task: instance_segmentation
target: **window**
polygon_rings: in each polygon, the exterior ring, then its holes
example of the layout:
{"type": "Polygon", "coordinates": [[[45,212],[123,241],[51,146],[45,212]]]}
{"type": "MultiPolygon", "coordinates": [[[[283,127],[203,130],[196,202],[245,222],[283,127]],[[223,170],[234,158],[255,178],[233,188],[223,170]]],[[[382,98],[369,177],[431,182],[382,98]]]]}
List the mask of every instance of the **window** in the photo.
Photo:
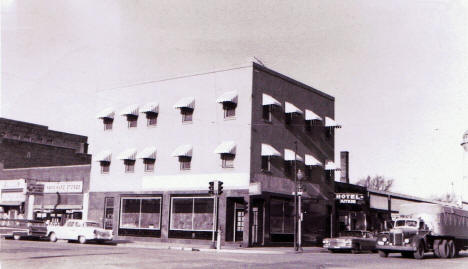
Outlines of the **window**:
{"type": "Polygon", "coordinates": [[[132,115],[128,114],[130,115],[127,115],[127,118],[128,128],[133,128],[137,127],[137,124],[138,116],[132,115]]]}
{"type": "Polygon", "coordinates": [[[234,154],[222,153],[221,155],[222,163],[222,167],[225,168],[233,168],[234,166],[234,160],[235,156],[234,154]]]}
{"type": "Polygon", "coordinates": [[[161,209],[161,198],[157,197],[132,197],[130,198],[121,198],[121,211],[120,228],[129,229],[141,229],[158,230],[160,229],[161,209]]]}
{"type": "Polygon", "coordinates": [[[147,122],[147,126],[155,126],[157,125],[157,121],[158,113],[151,112],[147,112],[146,114],[147,122]]]}
{"type": "Polygon", "coordinates": [[[101,171],[102,174],[107,173],[109,173],[110,167],[110,162],[106,161],[100,161],[101,171]]]}
{"type": "Polygon", "coordinates": [[[294,229],[294,221],[293,217],[294,209],[294,202],[287,200],[274,199],[270,199],[270,229],[271,233],[278,234],[292,234],[294,229]]]}
{"type": "Polygon", "coordinates": [[[179,156],[180,168],[180,170],[190,170],[191,168],[191,157],[189,156],[179,156]]]}
{"type": "Polygon", "coordinates": [[[267,122],[271,122],[271,105],[264,105],[263,108],[262,116],[265,121],[267,122]]]}
{"type": "Polygon", "coordinates": [[[113,229],[113,225],[114,205],[114,197],[105,197],[104,222],[103,227],[105,228],[103,229],[108,229],[112,230],[113,229]]]}
{"type": "Polygon", "coordinates": [[[112,130],[113,120],[113,118],[103,118],[104,129],[105,131],[110,130],[112,130]]]}
{"type": "Polygon", "coordinates": [[[228,102],[223,102],[224,118],[232,118],[236,116],[236,108],[237,104],[236,103],[228,102]]]}
{"type": "Polygon", "coordinates": [[[244,225],[244,210],[236,210],[236,231],[239,232],[243,231],[244,225]]]}
{"type": "Polygon", "coordinates": [[[144,165],[145,169],[145,172],[152,172],[154,171],[155,159],[150,159],[146,158],[144,159],[143,160],[144,165]]]}
{"type": "Polygon", "coordinates": [[[195,111],[191,108],[183,107],[180,109],[182,116],[182,121],[183,123],[187,123],[192,122],[193,118],[193,111],[195,111]]]}
{"type": "Polygon", "coordinates": [[[213,227],[213,198],[205,197],[173,197],[172,200],[171,211],[170,226],[170,230],[204,231],[211,231],[213,227]]]}
{"type": "Polygon", "coordinates": [[[125,172],[128,173],[132,173],[134,172],[135,160],[130,160],[126,159],[125,161],[124,159],[125,172]]]}
{"type": "Polygon", "coordinates": [[[270,159],[270,157],[268,156],[262,156],[261,168],[263,172],[264,171],[269,172],[271,168],[270,159]]]}

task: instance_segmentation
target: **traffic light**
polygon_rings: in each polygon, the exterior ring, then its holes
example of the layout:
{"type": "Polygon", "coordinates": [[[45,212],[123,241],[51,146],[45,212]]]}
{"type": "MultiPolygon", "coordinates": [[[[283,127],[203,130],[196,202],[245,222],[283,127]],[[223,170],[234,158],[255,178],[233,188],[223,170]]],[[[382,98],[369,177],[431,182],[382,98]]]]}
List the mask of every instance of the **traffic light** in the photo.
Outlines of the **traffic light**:
{"type": "Polygon", "coordinates": [[[218,195],[221,195],[223,192],[223,182],[222,181],[218,181],[218,195]]]}
{"type": "Polygon", "coordinates": [[[214,193],[214,181],[210,181],[212,182],[209,182],[209,194],[213,195],[214,193]]]}

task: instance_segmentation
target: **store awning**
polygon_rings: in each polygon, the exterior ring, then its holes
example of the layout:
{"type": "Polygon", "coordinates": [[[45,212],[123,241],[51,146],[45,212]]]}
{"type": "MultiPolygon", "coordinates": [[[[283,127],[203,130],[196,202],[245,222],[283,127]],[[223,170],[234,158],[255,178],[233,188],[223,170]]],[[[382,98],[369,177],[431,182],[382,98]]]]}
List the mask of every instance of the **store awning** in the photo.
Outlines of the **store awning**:
{"type": "Polygon", "coordinates": [[[295,161],[293,160],[299,161],[303,161],[303,159],[300,155],[296,154],[295,153],[294,151],[289,149],[285,149],[284,152],[284,160],[287,161],[295,161]]]}
{"type": "Polygon", "coordinates": [[[102,161],[109,162],[111,161],[111,157],[112,155],[111,151],[105,150],[106,151],[102,151],[97,154],[93,156],[95,161],[101,162],[102,161]]]}
{"type": "Polygon", "coordinates": [[[139,105],[135,104],[131,105],[130,105],[123,109],[120,114],[121,116],[125,116],[129,115],[138,116],[139,110],[139,105]]]}
{"type": "Polygon", "coordinates": [[[261,147],[261,156],[276,156],[281,157],[281,153],[275,149],[275,148],[268,144],[262,144],[261,147]]]}
{"type": "Polygon", "coordinates": [[[216,101],[219,103],[229,102],[232,103],[237,103],[238,95],[237,91],[228,91],[230,92],[225,92],[225,93],[218,97],[216,101]]]}
{"type": "Polygon", "coordinates": [[[137,151],[135,148],[130,148],[120,153],[117,158],[121,160],[135,160],[137,151]]]}
{"type": "Polygon", "coordinates": [[[101,119],[105,118],[109,118],[113,119],[114,118],[115,112],[113,108],[109,107],[110,108],[107,108],[99,112],[96,116],[97,118],[101,119]]]}
{"type": "Polygon", "coordinates": [[[335,121],[329,117],[325,117],[325,127],[332,128],[341,128],[341,125],[340,125],[335,121]]]}
{"type": "Polygon", "coordinates": [[[328,161],[325,166],[325,170],[332,171],[340,170],[333,161],[328,161]]]}
{"type": "Polygon", "coordinates": [[[313,156],[309,154],[305,154],[305,165],[310,166],[323,166],[323,164],[313,156]]]}
{"type": "Polygon", "coordinates": [[[177,148],[176,149],[172,154],[173,157],[179,157],[184,156],[191,157],[192,155],[193,148],[192,145],[188,144],[184,145],[182,145],[177,148]]]}
{"type": "Polygon", "coordinates": [[[271,96],[267,94],[263,93],[262,98],[262,104],[263,106],[268,105],[273,105],[280,106],[281,108],[281,103],[277,100],[271,96]]]}
{"type": "Polygon", "coordinates": [[[0,201],[0,206],[20,206],[23,201],[0,201]]]}
{"type": "Polygon", "coordinates": [[[301,110],[291,103],[287,102],[285,102],[285,113],[294,113],[303,114],[303,111],[301,110]]]}
{"type": "Polygon", "coordinates": [[[159,103],[155,102],[150,102],[152,103],[148,103],[141,107],[140,112],[143,113],[159,113],[159,103]]]}
{"type": "Polygon", "coordinates": [[[305,120],[320,120],[321,122],[322,118],[312,111],[308,109],[306,109],[305,112],[305,120]]]}
{"type": "Polygon", "coordinates": [[[193,110],[195,103],[195,98],[193,97],[187,97],[180,99],[174,106],[175,109],[182,108],[192,108],[193,110]]]}
{"type": "Polygon", "coordinates": [[[145,148],[136,155],[136,158],[141,159],[156,159],[156,147],[148,147],[146,148],[145,148]]]}
{"type": "Polygon", "coordinates": [[[214,152],[214,153],[221,154],[236,154],[236,143],[233,141],[225,141],[218,145],[214,152]]]}
{"type": "MultiPolygon", "coordinates": [[[[58,204],[55,209],[60,210],[82,210],[82,205],[72,205],[58,204]]],[[[50,210],[54,209],[55,205],[34,205],[34,210],[42,210],[40,209],[46,210],[50,210]]]]}

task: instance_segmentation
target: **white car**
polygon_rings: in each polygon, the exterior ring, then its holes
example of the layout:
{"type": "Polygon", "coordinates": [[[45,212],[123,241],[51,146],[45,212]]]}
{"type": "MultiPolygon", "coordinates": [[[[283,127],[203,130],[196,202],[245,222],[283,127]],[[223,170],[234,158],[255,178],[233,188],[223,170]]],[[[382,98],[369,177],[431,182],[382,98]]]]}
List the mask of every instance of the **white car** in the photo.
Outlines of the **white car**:
{"type": "Polygon", "coordinates": [[[65,240],[78,240],[82,244],[86,243],[86,242],[91,240],[100,242],[109,241],[113,240],[113,234],[111,230],[106,230],[102,228],[98,222],[91,221],[77,220],[67,220],[67,222],[62,226],[48,226],[48,236],[51,242],[55,242],[62,239],[65,240]]]}

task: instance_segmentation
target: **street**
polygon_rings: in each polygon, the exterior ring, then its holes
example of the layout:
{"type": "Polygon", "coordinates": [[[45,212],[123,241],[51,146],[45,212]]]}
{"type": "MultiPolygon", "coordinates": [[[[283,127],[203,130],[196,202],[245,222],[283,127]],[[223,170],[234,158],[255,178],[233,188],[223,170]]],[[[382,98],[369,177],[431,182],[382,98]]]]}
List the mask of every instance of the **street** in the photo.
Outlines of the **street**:
{"type": "Polygon", "coordinates": [[[109,245],[68,243],[64,242],[54,243],[43,241],[27,241],[1,240],[0,251],[0,257],[1,269],[32,268],[36,269],[45,268],[49,269],[56,268],[153,268],[283,268],[318,268],[322,269],[335,268],[432,268],[468,268],[468,252],[462,252],[461,257],[452,259],[435,259],[432,254],[428,253],[424,260],[419,260],[402,258],[399,254],[393,254],[386,258],[381,258],[376,254],[366,253],[356,254],[342,253],[330,254],[325,252],[294,254],[222,253],[199,251],[164,250],[122,247],[109,245]]]}

